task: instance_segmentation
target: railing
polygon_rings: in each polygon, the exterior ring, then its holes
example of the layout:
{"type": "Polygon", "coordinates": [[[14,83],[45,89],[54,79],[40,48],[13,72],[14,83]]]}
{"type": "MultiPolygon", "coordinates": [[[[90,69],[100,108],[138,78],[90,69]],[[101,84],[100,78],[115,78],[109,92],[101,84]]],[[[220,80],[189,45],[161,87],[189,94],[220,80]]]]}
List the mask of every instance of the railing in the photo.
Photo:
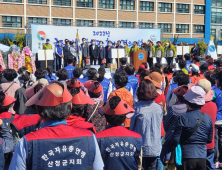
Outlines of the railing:
{"type": "Polygon", "coordinates": [[[82,7],[89,8],[93,8],[93,2],[81,2],[77,1],[77,7],[82,7]]]}
{"type": "Polygon", "coordinates": [[[53,0],[53,5],[66,6],[71,6],[71,0],[53,0]]]}
{"type": "Polygon", "coordinates": [[[31,4],[41,4],[46,5],[47,4],[47,0],[28,0],[28,3],[31,4]]]}
{"type": "Polygon", "coordinates": [[[114,4],[99,4],[99,8],[108,9],[114,9],[114,4]]]}
{"type": "Polygon", "coordinates": [[[22,24],[20,23],[4,23],[3,21],[2,26],[3,27],[9,27],[18,28],[22,28],[22,24]]]}

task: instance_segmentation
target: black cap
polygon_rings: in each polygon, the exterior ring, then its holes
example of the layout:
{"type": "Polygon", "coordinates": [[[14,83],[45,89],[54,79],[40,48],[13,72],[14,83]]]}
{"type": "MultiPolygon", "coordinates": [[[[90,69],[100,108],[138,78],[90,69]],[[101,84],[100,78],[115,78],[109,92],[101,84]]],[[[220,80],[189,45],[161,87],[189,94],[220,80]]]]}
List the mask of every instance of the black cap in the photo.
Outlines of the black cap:
{"type": "Polygon", "coordinates": [[[208,66],[205,62],[204,64],[202,64],[199,68],[201,72],[206,72],[208,70],[208,66]]]}
{"type": "Polygon", "coordinates": [[[213,79],[220,80],[218,79],[222,80],[222,71],[220,72],[219,73],[210,75],[211,78],[213,79]]]}
{"type": "Polygon", "coordinates": [[[219,59],[214,62],[217,66],[222,67],[222,60],[220,59],[219,59]]]}
{"type": "Polygon", "coordinates": [[[46,39],[46,41],[51,41],[48,39],[46,39]]]}

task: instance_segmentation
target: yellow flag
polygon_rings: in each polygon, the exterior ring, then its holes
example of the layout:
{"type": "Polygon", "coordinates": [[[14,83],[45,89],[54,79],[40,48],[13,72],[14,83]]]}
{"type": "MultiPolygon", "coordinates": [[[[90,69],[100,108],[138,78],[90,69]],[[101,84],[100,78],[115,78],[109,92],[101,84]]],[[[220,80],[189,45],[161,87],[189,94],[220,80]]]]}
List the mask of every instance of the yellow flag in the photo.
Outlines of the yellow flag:
{"type": "Polygon", "coordinates": [[[212,35],[211,34],[211,39],[213,42],[213,38],[214,39],[212,35]]]}

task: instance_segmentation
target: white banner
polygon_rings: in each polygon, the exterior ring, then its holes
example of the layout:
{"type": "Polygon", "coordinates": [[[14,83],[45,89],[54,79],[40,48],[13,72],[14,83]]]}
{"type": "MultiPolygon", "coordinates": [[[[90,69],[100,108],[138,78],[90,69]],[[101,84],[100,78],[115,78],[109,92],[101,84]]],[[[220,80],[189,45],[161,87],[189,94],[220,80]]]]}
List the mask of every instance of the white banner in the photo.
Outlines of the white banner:
{"type": "Polygon", "coordinates": [[[61,40],[62,44],[66,38],[75,42],[77,30],[78,28],[78,32],[81,43],[82,38],[86,38],[87,43],[88,42],[92,42],[90,41],[95,38],[98,45],[100,40],[104,41],[104,45],[105,47],[108,43],[108,39],[112,41],[112,43],[116,43],[118,40],[122,40],[122,46],[124,42],[127,42],[129,47],[133,46],[133,41],[137,41],[138,45],[144,42],[147,42],[149,39],[155,43],[157,42],[155,41],[160,41],[161,30],[159,29],[138,29],[120,28],[116,28],[94,27],[87,27],[67,26],[63,26],[43,25],[36,25],[32,24],[31,26],[32,30],[32,52],[35,53],[42,49],[43,44],[46,42],[46,39],[50,39],[50,45],[51,43],[54,49],[54,47],[58,40],[61,40]]]}
{"type": "Polygon", "coordinates": [[[205,54],[206,55],[210,55],[213,59],[217,59],[217,54],[215,46],[213,40],[210,40],[206,51],[205,54]]]}

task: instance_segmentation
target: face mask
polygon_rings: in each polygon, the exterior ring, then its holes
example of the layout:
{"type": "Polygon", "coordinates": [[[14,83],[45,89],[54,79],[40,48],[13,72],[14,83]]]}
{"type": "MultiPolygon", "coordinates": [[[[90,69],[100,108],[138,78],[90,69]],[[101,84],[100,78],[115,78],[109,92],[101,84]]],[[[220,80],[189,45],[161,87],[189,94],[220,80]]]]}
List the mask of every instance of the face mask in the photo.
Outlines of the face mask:
{"type": "Polygon", "coordinates": [[[92,42],[93,46],[95,43],[96,42],[92,42]]]}
{"type": "Polygon", "coordinates": [[[45,42],[48,43],[49,43],[49,41],[45,42]]]}
{"type": "Polygon", "coordinates": [[[126,47],[126,45],[123,46],[126,47]]]}
{"type": "Polygon", "coordinates": [[[108,44],[110,46],[113,44],[108,44]]]}
{"type": "Polygon", "coordinates": [[[61,46],[61,43],[60,43],[57,45],[61,46]]]}
{"type": "Polygon", "coordinates": [[[87,42],[85,41],[84,39],[83,43],[87,42]]]}
{"type": "Polygon", "coordinates": [[[68,44],[68,47],[70,47],[70,44],[68,44]]]}
{"type": "Polygon", "coordinates": [[[103,44],[100,44],[101,47],[103,44]]]}

